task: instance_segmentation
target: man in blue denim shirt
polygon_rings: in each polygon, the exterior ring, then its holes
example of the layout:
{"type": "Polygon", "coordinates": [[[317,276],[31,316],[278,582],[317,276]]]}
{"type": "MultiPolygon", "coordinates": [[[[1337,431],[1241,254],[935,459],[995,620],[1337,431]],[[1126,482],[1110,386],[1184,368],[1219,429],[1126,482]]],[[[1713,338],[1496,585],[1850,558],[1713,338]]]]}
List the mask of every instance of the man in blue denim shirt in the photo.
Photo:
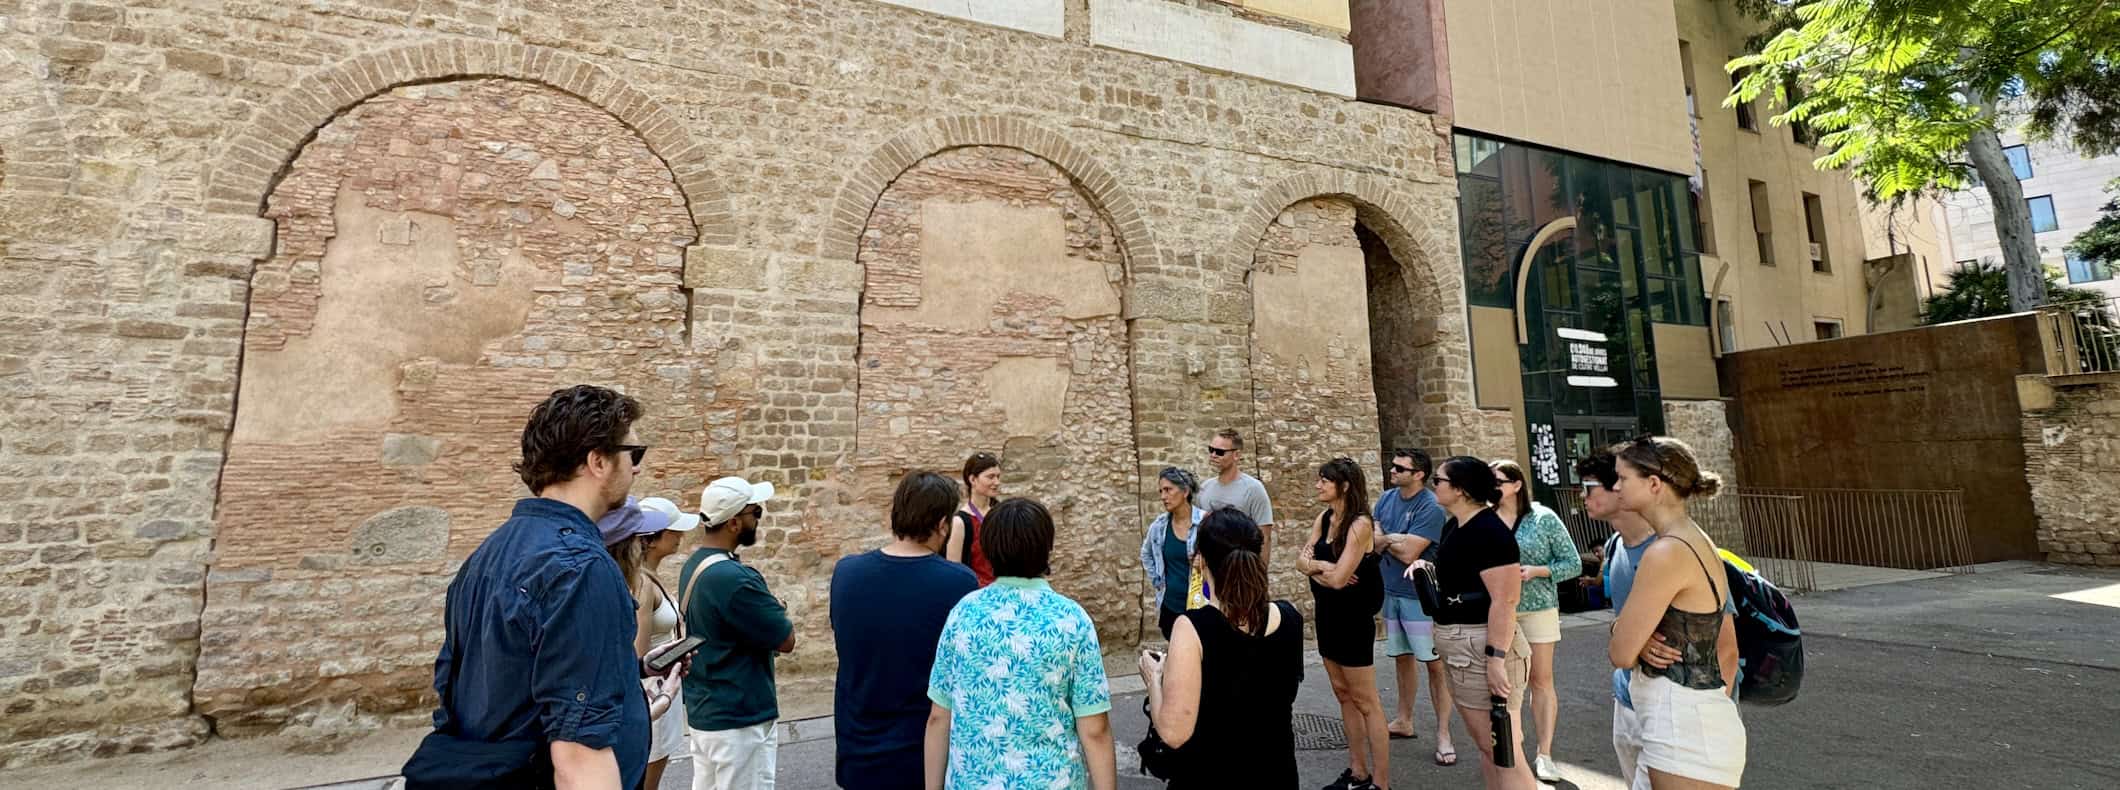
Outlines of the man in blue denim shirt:
{"type": "Polygon", "coordinates": [[[615,561],[603,547],[594,521],[626,496],[645,450],[631,430],[642,410],[635,399],[600,387],[580,386],[555,392],[533,411],[522,435],[522,458],[514,467],[535,497],[518,501],[511,517],[465,561],[447,592],[444,642],[436,662],[435,687],[440,699],[434,727],[402,769],[409,788],[632,788],[640,782],[647,761],[650,721],[634,650],[635,605],[615,561]]]}

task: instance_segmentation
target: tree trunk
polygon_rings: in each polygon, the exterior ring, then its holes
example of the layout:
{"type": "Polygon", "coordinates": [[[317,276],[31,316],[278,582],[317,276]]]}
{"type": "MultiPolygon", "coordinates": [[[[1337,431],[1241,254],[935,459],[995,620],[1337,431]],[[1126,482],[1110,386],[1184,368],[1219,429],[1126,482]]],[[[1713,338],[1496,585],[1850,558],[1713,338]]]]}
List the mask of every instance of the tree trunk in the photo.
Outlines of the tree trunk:
{"type": "MultiPolygon", "coordinates": [[[[2046,274],[2037,246],[2030,215],[2021,184],[2003,152],[1998,133],[1990,129],[1974,132],[1967,142],[1966,151],[1989,196],[1998,240],[2008,278],[2011,311],[2018,312],[2030,310],[2046,303],[2046,274]]],[[[1978,102],[1983,114],[1991,118],[1996,115],[1994,102],[1981,97],[1978,102]]]]}

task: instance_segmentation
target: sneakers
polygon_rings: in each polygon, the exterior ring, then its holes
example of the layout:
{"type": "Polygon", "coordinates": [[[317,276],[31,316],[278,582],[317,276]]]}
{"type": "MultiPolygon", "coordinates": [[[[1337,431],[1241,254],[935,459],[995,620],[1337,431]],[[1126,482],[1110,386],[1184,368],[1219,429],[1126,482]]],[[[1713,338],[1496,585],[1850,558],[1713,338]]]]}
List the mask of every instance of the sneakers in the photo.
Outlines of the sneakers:
{"type": "Polygon", "coordinates": [[[1353,775],[1351,769],[1345,769],[1335,782],[1326,786],[1320,790],[1377,790],[1371,778],[1358,778],[1353,775]]]}
{"type": "Polygon", "coordinates": [[[1536,778],[1542,782],[1549,783],[1557,783],[1562,779],[1550,757],[1544,754],[1536,755],[1533,768],[1536,778]]]}

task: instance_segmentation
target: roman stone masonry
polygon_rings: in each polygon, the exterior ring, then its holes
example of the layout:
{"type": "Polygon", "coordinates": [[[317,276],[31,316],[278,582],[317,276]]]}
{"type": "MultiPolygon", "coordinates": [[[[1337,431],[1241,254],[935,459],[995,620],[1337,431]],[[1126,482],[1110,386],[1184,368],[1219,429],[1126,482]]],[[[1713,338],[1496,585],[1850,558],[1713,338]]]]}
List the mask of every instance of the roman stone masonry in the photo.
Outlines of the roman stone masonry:
{"type": "MultiPolygon", "coordinates": [[[[1136,580],[1103,566],[1137,546],[1142,527],[1133,488],[1133,429],[1126,329],[1121,313],[1125,261],[1111,225],[1055,165],[1020,149],[981,146],[954,149],[922,160],[887,187],[864,230],[859,257],[864,271],[856,444],[849,460],[860,509],[847,524],[883,524],[892,489],[905,469],[926,468],[957,478],[967,454],[984,449],[1002,458],[1004,496],[1031,496],[1047,504],[1068,539],[1056,546],[1053,575],[1076,583],[1069,590],[1099,624],[1106,641],[1130,642],[1139,629],[1136,580]]],[[[850,551],[872,548],[887,536],[880,530],[836,530],[850,551]]]]}
{"type": "MultiPolygon", "coordinates": [[[[1277,509],[1275,584],[1280,591],[1301,590],[1301,577],[1284,558],[1308,551],[1307,536],[1323,506],[1318,502],[1315,484],[1321,463],[1339,456],[1354,457],[1374,489],[1379,466],[1377,400],[1371,375],[1370,334],[1364,254],[1357,237],[1355,207],[1341,199],[1312,199],[1295,204],[1277,218],[1258,246],[1252,274],[1253,305],[1252,386],[1257,430],[1246,443],[1277,509]]],[[[1290,600],[1307,601],[1307,594],[1297,593],[1290,600]]]]}
{"type": "MultiPolygon", "coordinates": [[[[1735,499],[1739,482],[1734,455],[1734,439],[1727,416],[1728,404],[1719,400],[1669,400],[1664,402],[1666,434],[1685,441],[1694,450],[1701,469],[1719,475],[1724,487],[1720,496],[1735,499]]],[[[1692,508],[1695,517],[1715,538],[1721,547],[1741,554],[1747,551],[1744,528],[1741,523],[1742,508],[1726,501],[1692,508]]]]}
{"type": "Polygon", "coordinates": [[[1200,448],[1217,427],[1243,428],[1289,522],[1313,515],[1306,471],[1331,454],[1356,454],[1371,474],[1387,439],[1446,453],[1509,443],[1507,426],[1473,407],[1447,127],[1428,115],[1091,44],[1088,4],[1072,3],[1051,36],[987,26],[868,0],[689,0],[569,4],[0,1],[0,404],[0,767],[269,731],[323,715],[422,720],[449,574],[523,493],[509,467],[527,409],[552,388],[580,382],[622,387],[646,403],[647,474],[634,491],[694,505],[702,481],[726,473],[773,481],[782,489],[745,561],[759,568],[798,622],[801,648],[780,667],[786,690],[830,681],[827,589],[834,559],[883,542],[889,478],[910,465],[955,469],[974,448],[1004,455],[1004,493],[1043,497],[1063,519],[1054,586],[1089,606],[1111,651],[1134,644],[1146,605],[1135,554],[1162,465],[1206,466],[1200,448]],[[1366,347],[1379,338],[1404,352],[1387,367],[1366,347]]]}
{"type": "Polygon", "coordinates": [[[704,434],[699,404],[712,398],[712,360],[686,345],[687,295],[680,289],[683,249],[695,233],[682,196],[665,164],[613,116],[579,99],[533,82],[481,79],[400,88],[365,101],[318,132],[268,198],[266,215],[280,224],[275,253],[255,269],[234,430],[221,480],[214,564],[208,576],[196,705],[226,732],[287,718],[282,702],[362,700],[384,710],[415,709],[430,686],[442,612],[435,608],[453,569],[526,493],[510,468],[523,416],[550,391],[577,380],[617,385],[653,406],[637,430],[656,450],[635,492],[681,498],[703,485],[704,434]]]}
{"type": "Polygon", "coordinates": [[[2044,402],[2026,403],[2022,418],[2024,442],[2033,504],[2038,518],[2037,539],[2049,562],[2120,567],[2120,382],[2111,374],[2094,374],[2103,380],[2052,386],[2044,402]]]}

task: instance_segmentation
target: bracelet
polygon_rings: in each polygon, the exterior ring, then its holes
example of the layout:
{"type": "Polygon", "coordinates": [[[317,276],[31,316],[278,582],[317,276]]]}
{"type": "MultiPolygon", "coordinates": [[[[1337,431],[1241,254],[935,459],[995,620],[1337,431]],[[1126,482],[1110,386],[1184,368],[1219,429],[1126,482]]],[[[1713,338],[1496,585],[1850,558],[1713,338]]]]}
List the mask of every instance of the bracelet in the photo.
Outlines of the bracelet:
{"type": "Polygon", "coordinates": [[[1491,658],[1499,658],[1506,659],[1507,655],[1506,651],[1499,650],[1490,644],[1483,646],[1485,655],[1491,658]]]}

